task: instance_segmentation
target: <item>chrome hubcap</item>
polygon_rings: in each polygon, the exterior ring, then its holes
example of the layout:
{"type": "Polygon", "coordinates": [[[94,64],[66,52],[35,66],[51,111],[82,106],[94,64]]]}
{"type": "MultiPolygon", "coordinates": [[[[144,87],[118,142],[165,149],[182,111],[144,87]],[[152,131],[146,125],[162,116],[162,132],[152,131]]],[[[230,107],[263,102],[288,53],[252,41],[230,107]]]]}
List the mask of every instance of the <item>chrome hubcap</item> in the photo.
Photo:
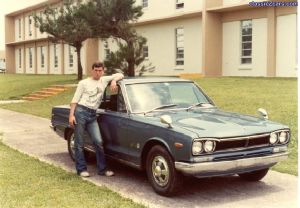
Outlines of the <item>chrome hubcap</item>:
{"type": "Polygon", "coordinates": [[[70,148],[73,156],[75,156],[75,137],[73,133],[70,139],[70,148]]]}
{"type": "Polygon", "coordinates": [[[157,156],[153,159],[152,164],[152,173],[156,183],[160,186],[166,186],[169,180],[169,168],[167,163],[165,159],[161,156],[157,156]]]}

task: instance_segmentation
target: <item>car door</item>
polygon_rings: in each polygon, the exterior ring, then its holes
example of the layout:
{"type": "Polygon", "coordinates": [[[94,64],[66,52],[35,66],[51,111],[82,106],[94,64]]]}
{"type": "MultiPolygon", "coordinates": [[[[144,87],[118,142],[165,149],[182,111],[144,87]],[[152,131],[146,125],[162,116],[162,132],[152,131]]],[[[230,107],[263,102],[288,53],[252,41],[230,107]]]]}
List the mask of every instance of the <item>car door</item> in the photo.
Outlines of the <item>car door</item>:
{"type": "Polygon", "coordinates": [[[104,104],[99,107],[103,109],[98,119],[101,131],[102,136],[104,141],[105,149],[106,154],[115,158],[128,161],[128,154],[126,138],[127,132],[126,125],[124,125],[124,121],[128,119],[128,115],[127,112],[122,93],[119,86],[117,92],[112,92],[109,87],[106,88],[105,93],[103,99],[104,104]]]}

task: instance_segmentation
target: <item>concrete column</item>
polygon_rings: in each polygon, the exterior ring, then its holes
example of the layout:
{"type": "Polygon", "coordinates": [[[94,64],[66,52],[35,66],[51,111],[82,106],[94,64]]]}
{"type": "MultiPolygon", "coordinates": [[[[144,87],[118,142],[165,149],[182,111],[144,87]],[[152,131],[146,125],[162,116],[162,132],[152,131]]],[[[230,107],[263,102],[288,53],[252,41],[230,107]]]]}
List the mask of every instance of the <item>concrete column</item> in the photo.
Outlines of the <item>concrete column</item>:
{"type": "MultiPolygon", "coordinates": [[[[204,3],[202,19],[203,19],[203,30],[202,43],[203,41],[202,52],[202,68],[205,76],[222,76],[222,27],[221,14],[219,13],[209,12],[205,10],[209,7],[212,2],[213,1],[205,0],[204,3]]],[[[213,3],[220,3],[220,1],[216,1],[213,3]]],[[[215,6],[217,5],[212,5],[215,6]]]]}
{"type": "Polygon", "coordinates": [[[270,77],[275,77],[276,75],[276,15],[275,8],[273,7],[268,7],[267,10],[267,24],[268,29],[267,40],[267,76],[270,77]]]}

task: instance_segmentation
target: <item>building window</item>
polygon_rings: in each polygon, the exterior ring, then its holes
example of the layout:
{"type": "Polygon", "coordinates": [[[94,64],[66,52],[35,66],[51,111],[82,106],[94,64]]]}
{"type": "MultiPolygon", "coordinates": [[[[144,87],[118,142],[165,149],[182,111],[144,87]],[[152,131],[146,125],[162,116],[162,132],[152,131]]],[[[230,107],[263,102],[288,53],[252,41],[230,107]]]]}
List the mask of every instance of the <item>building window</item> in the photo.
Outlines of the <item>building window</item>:
{"type": "Polygon", "coordinates": [[[22,52],[20,47],[18,50],[18,61],[19,63],[18,64],[20,69],[22,66],[22,52]]]}
{"type": "Polygon", "coordinates": [[[148,7],[148,0],[142,0],[142,7],[144,8],[148,7]]]}
{"type": "Polygon", "coordinates": [[[32,55],[32,48],[29,48],[29,68],[32,68],[32,62],[33,64],[32,55]]]}
{"type": "Polygon", "coordinates": [[[176,9],[180,9],[184,8],[184,0],[176,0],[176,9]]]}
{"type": "Polygon", "coordinates": [[[245,21],[241,21],[241,59],[241,64],[251,64],[252,62],[252,20],[243,20],[245,21]]]}
{"type": "Polygon", "coordinates": [[[148,53],[148,46],[143,46],[143,57],[146,59],[148,59],[149,54],[148,53]]]}
{"type": "Polygon", "coordinates": [[[58,66],[58,61],[57,48],[57,44],[54,44],[54,67],[57,68],[58,66]]]}
{"type": "Polygon", "coordinates": [[[20,39],[21,37],[21,19],[18,19],[18,35],[20,39]]]}
{"type": "Polygon", "coordinates": [[[184,65],[184,29],[182,28],[177,28],[175,29],[176,47],[176,65],[184,65]]]}
{"type": "Polygon", "coordinates": [[[107,41],[105,39],[104,44],[104,49],[105,59],[109,59],[110,53],[110,51],[109,46],[107,41]]]}
{"type": "Polygon", "coordinates": [[[30,16],[28,17],[29,23],[29,28],[28,26],[29,30],[29,36],[32,36],[32,16],[30,16]]]}
{"type": "Polygon", "coordinates": [[[44,51],[44,47],[42,46],[40,47],[41,61],[41,67],[43,68],[45,65],[45,60],[44,51]]]}
{"type": "Polygon", "coordinates": [[[74,60],[73,51],[70,45],[69,46],[69,67],[73,67],[74,63],[74,60]]]}

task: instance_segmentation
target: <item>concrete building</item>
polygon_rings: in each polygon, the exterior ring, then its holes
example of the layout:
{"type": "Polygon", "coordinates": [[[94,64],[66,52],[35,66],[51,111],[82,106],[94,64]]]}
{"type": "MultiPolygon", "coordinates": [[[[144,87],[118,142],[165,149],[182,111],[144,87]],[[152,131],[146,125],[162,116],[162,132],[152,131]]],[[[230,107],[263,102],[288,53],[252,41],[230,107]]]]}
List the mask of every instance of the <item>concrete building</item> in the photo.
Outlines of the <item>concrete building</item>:
{"type": "MultiPolygon", "coordinates": [[[[147,58],[146,62],[150,62],[156,69],[150,75],[186,75],[213,76],[253,76],[276,77],[297,77],[297,11],[296,2],[286,0],[268,2],[288,5],[271,6],[261,5],[263,1],[232,0],[136,0],[136,4],[142,5],[144,14],[135,25],[137,32],[148,39],[144,52],[147,58]]],[[[5,21],[7,71],[13,73],[52,74],[71,74],[76,73],[76,54],[73,48],[65,44],[54,44],[48,41],[46,34],[41,34],[38,29],[33,26],[32,11],[40,12],[48,3],[58,7],[62,1],[56,0],[49,0],[45,2],[5,15],[5,21]]],[[[103,60],[108,50],[116,50],[116,44],[114,40],[103,41],[96,39],[88,39],[84,44],[82,51],[82,60],[84,73],[88,72],[93,61],[98,60],[103,60]]]]}

